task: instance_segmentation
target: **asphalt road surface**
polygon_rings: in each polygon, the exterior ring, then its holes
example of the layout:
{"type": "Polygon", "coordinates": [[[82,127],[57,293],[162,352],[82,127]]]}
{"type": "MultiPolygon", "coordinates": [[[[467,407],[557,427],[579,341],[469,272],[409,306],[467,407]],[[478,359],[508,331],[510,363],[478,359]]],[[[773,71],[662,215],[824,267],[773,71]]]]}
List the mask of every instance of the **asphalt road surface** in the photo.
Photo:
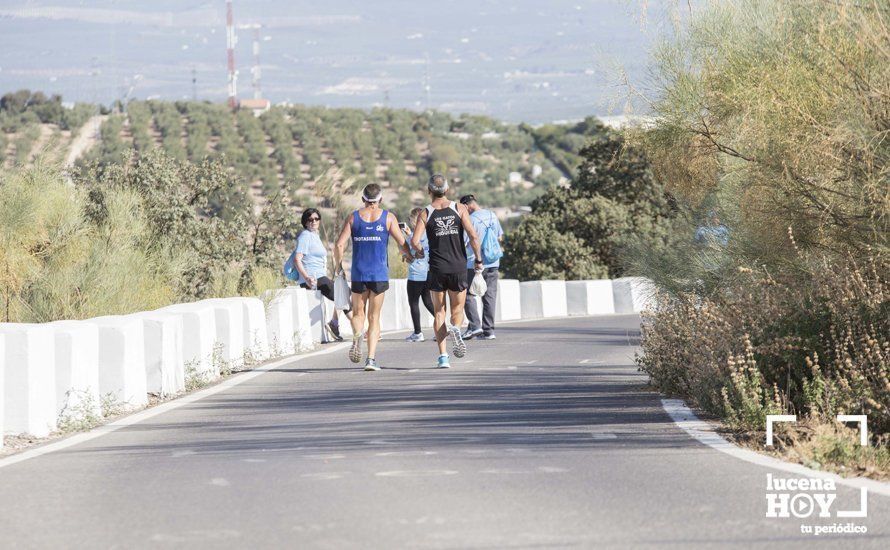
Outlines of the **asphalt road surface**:
{"type": "MultiPolygon", "coordinates": [[[[367,374],[348,362],[345,348],[287,364],[226,390],[114,432],[59,451],[0,468],[0,546],[7,548],[432,548],[755,547],[890,547],[890,498],[870,494],[867,519],[766,518],[766,475],[799,477],[742,461],[702,445],[672,423],[634,365],[639,320],[635,315],[538,321],[501,326],[497,341],[469,342],[469,353],[449,370],[432,369],[436,355],[433,343],[405,344],[403,334],[384,338],[377,356],[384,370],[367,374]],[[851,523],[868,528],[866,535],[802,535],[801,526],[851,523]]],[[[857,509],[858,490],[840,485],[836,497],[842,508],[857,509]]]]}

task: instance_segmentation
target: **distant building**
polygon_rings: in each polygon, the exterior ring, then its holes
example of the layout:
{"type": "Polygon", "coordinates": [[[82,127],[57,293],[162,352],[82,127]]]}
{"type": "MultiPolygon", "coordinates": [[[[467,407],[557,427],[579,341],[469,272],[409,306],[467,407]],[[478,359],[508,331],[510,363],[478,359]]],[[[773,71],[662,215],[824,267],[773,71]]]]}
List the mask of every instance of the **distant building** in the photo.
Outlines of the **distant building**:
{"type": "Polygon", "coordinates": [[[269,110],[271,106],[271,102],[266,99],[243,99],[239,101],[239,109],[246,110],[251,110],[256,117],[269,110]]]}

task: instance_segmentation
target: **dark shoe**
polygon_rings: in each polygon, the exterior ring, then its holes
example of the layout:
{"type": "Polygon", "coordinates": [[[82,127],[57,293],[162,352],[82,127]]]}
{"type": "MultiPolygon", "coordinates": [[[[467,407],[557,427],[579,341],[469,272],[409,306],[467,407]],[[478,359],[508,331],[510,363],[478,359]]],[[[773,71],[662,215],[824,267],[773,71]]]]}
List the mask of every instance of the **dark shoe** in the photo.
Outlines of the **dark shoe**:
{"type": "Polygon", "coordinates": [[[333,321],[326,324],[335,340],[340,341],[344,341],[339,331],[339,324],[334,324],[333,321]]]}

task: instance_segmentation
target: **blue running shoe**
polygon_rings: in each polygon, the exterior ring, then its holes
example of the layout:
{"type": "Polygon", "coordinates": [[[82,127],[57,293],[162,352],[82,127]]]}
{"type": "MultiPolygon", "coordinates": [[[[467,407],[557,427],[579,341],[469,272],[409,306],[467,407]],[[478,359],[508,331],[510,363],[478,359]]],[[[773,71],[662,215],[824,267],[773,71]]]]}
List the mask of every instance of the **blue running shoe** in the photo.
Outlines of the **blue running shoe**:
{"type": "Polygon", "coordinates": [[[450,368],[449,356],[447,354],[443,354],[438,357],[438,361],[437,368],[450,368]]]}

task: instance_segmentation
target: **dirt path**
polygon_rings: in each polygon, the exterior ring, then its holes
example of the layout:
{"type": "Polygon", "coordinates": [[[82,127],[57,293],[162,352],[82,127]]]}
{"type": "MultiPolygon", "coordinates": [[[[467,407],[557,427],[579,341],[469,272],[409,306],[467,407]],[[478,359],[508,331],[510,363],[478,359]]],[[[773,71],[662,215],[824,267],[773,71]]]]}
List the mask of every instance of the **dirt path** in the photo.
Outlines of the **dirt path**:
{"type": "Polygon", "coordinates": [[[98,141],[98,129],[107,117],[107,115],[96,115],[92,117],[82,126],[73,140],[65,161],[65,167],[72,166],[77,159],[95,145],[98,141]]]}

